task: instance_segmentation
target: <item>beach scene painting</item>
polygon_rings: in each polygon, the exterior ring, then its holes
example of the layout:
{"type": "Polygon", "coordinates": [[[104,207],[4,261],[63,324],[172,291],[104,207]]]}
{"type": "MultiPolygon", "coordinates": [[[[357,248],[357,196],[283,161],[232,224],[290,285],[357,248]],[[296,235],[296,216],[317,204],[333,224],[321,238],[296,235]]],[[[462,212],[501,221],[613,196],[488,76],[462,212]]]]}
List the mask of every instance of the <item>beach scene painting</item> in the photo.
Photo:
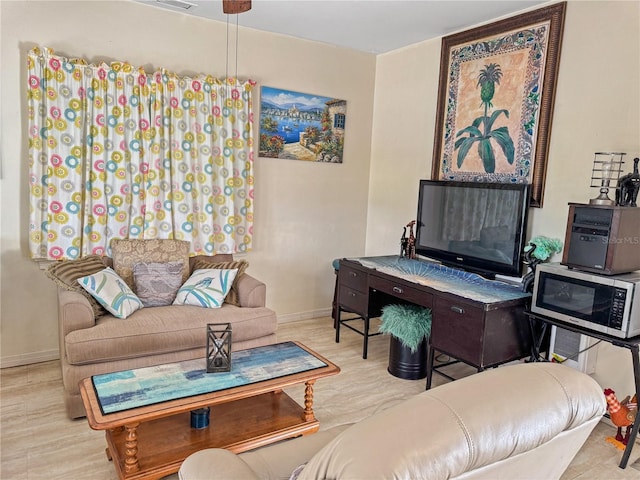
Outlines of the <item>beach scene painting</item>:
{"type": "Polygon", "coordinates": [[[263,86],[261,90],[260,132],[259,157],[267,157],[330,163],[342,163],[344,144],[346,116],[346,101],[333,98],[263,86]]]}

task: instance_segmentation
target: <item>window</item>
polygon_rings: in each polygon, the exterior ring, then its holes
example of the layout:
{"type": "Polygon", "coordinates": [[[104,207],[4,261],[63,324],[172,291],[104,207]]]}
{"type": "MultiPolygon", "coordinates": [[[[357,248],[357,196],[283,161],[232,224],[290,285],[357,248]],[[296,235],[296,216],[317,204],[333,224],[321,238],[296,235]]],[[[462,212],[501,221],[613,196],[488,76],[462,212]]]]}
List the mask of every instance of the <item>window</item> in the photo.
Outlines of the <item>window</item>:
{"type": "Polygon", "coordinates": [[[162,69],[149,74],[126,63],[91,65],[57,56],[50,50],[35,48],[28,55],[28,77],[30,188],[30,249],[33,258],[53,259],[76,258],[90,254],[108,254],[111,238],[173,238],[191,241],[192,254],[208,254],[247,251],[251,248],[253,213],[252,81],[240,82],[235,79],[219,80],[210,76],[182,77],[162,69]]]}

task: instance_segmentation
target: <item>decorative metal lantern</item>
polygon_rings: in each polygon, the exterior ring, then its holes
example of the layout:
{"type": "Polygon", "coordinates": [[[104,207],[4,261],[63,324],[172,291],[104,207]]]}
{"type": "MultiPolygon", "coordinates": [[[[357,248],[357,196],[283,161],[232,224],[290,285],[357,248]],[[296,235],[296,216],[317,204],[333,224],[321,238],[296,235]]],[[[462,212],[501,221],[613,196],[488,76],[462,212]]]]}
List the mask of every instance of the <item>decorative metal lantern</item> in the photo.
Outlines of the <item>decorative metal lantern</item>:
{"type": "Polygon", "coordinates": [[[207,324],[207,350],[206,369],[207,373],[220,372],[229,372],[231,369],[231,350],[232,332],[230,323],[219,323],[207,324]]]}

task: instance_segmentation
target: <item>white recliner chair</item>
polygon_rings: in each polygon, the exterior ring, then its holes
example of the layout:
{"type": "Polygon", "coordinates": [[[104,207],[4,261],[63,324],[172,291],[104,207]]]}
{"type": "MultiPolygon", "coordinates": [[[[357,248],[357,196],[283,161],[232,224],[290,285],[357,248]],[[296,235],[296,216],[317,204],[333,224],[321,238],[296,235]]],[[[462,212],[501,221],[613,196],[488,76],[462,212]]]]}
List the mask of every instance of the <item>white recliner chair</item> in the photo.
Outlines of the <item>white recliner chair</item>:
{"type": "Polygon", "coordinates": [[[186,459],[179,472],[180,480],[225,479],[407,479],[492,479],[559,479],[606,410],[603,390],[592,378],[568,367],[552,363],[526,363],[493,369],[431,389],[358,422],[271,445],[237,455],[222,449],[201,450],[186,459]]]}

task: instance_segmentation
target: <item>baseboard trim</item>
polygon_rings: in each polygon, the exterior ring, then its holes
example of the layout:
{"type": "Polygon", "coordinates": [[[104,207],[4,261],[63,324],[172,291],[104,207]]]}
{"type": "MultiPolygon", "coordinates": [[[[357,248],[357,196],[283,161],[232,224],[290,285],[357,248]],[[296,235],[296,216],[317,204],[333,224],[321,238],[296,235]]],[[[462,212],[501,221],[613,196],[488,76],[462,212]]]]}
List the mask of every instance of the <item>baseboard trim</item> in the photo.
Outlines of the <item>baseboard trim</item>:
{"type": "Polygon", "coordinates": [[[59,352],[56,348],[55,350],[49,350],[37,352],[33,352],[22,354],[9,356],[0,358],[0,369],[1,369],[38,363],[59,359],[59,352]]]}
{"type": "Polygon", "coordinates": [[[278,323],[287,323],[304,320],[321,317],[326,317],[331,316],[332,308],[325,308],[327,309],[322,309],[304,312],[293,313],[291,314],[277,315],[277,319],[278,323]]]}

